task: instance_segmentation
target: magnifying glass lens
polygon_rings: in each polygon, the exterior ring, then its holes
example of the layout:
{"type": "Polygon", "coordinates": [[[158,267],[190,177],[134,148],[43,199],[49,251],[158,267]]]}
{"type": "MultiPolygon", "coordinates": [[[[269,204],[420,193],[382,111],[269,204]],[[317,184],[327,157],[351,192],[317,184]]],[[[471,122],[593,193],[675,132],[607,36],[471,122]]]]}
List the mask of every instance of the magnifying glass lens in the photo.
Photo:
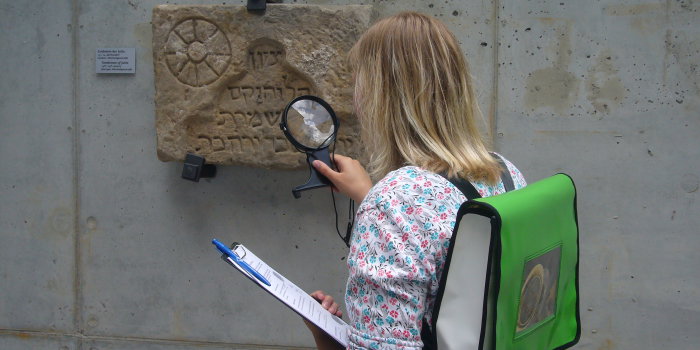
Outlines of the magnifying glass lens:
{"type": "Polygon", "coordinates": [[[287,128],[291,137],[304,146],[309,148],[316,149],[328,146],[333,140],[332,136],[335,131],[333,120],[329,111],[316,101],[303,99],[293,103],[287,114],[287,128]]]}

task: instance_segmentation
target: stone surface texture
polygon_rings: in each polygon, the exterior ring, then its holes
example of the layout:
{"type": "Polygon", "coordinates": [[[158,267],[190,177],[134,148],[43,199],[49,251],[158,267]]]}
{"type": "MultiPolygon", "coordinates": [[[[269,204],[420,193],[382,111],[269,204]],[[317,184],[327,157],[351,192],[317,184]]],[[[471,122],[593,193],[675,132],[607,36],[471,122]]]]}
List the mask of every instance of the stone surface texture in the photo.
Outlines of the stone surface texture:
{"type": "Polygon", "coordinates": [[[273,4],[268,6],[264,14],[248,12],[245,6],[199,6],[159,5],[153,11],[153,62],[155,71],[157,143],[159,159],[163,161],[183,160],[188,151],[205,157],[210,164],[232,164],[287,169],[300,168],[306,158],[289,143],[279,128],[281,115],[287,103],[297,96],[310,94],[320,96],[331,105],[340,121],[336,152],[356,157],[360,154],[358,123],[352,111],[352,87],[351,74],[346,63],[347,52],[370,23],[371,6],[334,6],[273,4]]]}

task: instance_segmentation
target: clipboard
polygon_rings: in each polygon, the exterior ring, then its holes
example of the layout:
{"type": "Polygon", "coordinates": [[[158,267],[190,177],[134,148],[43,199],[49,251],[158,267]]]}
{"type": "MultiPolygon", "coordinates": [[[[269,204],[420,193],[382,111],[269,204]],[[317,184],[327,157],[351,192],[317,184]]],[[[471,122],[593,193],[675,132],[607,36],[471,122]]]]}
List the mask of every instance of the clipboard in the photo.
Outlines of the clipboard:
{"type": "Polygon", "coordinates": [[[324,309],[319,302],[295,284],[273,269],[244,246],[235,242],[231,247],[231,251],[266,279],[270,284],[269,286],[237,264],[232,258],[223,254],[221,258],[271,295],[302,317],[315,325],[339,342],[342,346],[347,347],[349,326],[346,322],[324,309]]]}

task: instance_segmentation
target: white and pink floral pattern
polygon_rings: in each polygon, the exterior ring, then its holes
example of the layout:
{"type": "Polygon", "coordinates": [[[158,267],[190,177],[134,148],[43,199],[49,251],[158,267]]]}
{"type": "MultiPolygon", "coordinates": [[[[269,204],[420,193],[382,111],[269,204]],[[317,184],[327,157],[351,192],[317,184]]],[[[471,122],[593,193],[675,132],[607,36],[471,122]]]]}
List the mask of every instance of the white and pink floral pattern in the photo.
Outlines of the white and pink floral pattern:
{"type": "MultiPolygon", "coordinates": [[[[414,166],[406,166],[389,173],[373,187],[359,206],[347,262],[349,273],[345,298],[351,328],[349,336],[349,349],[421,349],[423,345],[420,336],[423,316],[430,318],[458,209],[466,199],[460,191],[442,176],[414,166]]],[[[503,185],[489,186],[482,183],[472,183],[484,198],[505,192],[503,185]]],[[[520,171],[504,158],[512,177],[516,189],[524,187],[526,183],[520,171]]]]}

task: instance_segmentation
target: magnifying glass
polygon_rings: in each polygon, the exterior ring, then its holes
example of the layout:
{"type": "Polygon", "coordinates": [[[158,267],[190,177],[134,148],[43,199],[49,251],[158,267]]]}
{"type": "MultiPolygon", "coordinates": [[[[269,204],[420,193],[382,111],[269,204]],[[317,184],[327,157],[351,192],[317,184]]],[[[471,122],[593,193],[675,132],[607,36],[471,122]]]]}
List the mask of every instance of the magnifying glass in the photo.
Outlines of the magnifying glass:
{"type": "Polygon", "coordinates": [[[311,163],[315,160],[320,160],[333,169],[328,148],[335,140],[339,125],[338,119],[329,104],[319,97],[306,95],[294,98],[286,107],[281,118],[280,127],[287,138],[297,150],[306,153],[310,172],[310,176],[305,184],[295,187],[292,191],[295,198],[300,198],[302,191],[328,186],[332,183],[324,176],[317,172],[311,163]]]}

